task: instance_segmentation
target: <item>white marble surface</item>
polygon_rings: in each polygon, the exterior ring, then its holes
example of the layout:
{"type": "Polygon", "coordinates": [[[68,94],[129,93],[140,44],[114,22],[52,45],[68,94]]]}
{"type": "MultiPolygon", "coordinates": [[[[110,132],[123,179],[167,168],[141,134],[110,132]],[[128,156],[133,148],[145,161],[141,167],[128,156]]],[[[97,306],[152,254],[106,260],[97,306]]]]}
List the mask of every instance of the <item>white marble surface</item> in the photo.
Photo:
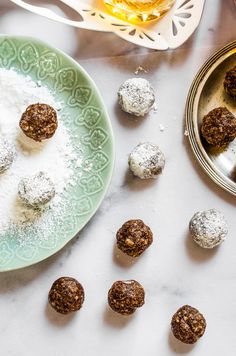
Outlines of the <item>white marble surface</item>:
{"type": "Polygon", "coordinates": [[[109,356],[143,356],[168,356],[186,354],[193,356],[235,356],[236,281],[235,198],[218,188],[200,169],[194,159],[186,139],[183,135],[183,118],[185,101],[189,86],[199,66],[217,49],[236,37],[235,17],[236,11],[232,0],[207,0],[201,24],[194,36],[178,50],[160,53],[136,47],[112,35],[75,30],[27,13],[1,0],[0,5],[0,32],[33,35],[57,46],[79,60],[95,81],[101,92],[110,114],[116,141],[116,164],[113,179],[107,196],[94,218],[61,252],[40,264],[18,271],[0,274],[0,315],[1,355],[22,356],[109,356]],[[133,75],[139,64],[149,71],[142,75],[151,81],[156,90],[158,108],[156,113],[152,113],[145,119],[133,122],[116,108],[116,90],[122,82],[133,75]],[[213,251],[205,251],[194,245],[188,237],[188,222],[195,211],[212,207],[220,209],[228,219],[230,228],[228,239],[221,247],[213,251]],[[127,154],[141,140],[150,140],[158,143],[166,155],[167,163],[163,174],[157,181],[145,182],[133,178],[127,171],[127,154]],[[61,275],[70,275],[76,277],[85,286],[86,298],[83,309],[75,315],[67,317],[58,315],[47,306],[47,294],[52,282],[61,275]],[[141,258],[134,261],[119,254],[114,247],[115,233],[122,223],[129,218],[142,218],[154,231],[154,244],[141,258]],[[107,291],[114,280],[135,278],[142,283],[146,291],[146,305],[130,318],[122,317],[109,310],[106,305],[107,291]],[[193,347],[181,344],[170,335],[170,320],[173,313],[184,304],[189,304],[198,308],[204,313],[208,323],[206,335],[193,347]],[[162,133],[159,127],[160,123],[166,128],[162,133]]]}

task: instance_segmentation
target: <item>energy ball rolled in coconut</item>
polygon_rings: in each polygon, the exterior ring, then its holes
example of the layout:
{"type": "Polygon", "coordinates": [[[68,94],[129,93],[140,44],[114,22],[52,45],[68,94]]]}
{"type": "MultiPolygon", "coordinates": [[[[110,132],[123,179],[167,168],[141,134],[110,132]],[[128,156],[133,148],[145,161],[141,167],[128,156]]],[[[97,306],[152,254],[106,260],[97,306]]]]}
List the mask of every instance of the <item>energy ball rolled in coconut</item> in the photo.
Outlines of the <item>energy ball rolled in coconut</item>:
{"type": "Polygon", "coordinates": [[[142,179],[150,179],[155,178],[161,173],[164,168],[165,164],[165,159],[164,155],[157,145],[149,142],[145,142],[139,144],[133,149],[128,158],[128,162],[130,169],[134,175],[142,179]]]}
{"type": "Polygon", "coordinates": [[[149,112],[153,106],[155,101],[155,96],[154,91],[150,83],[146,79],[140,78],[132,78],[125,81],[120,87],[118,91],[118,102],[122,110],[132,115],[139,116],[143,116],[149,112]]]}
{"type": "Polygon", "coordinates": [[[33,104],[27,107],[21,118],[19,123],[20,127],[26,136],[38,142],[51,138],[54,134],[58,126],[57,115],[56,110],[47,104],[37,103],[38,104],[33,104]]]}
{"type": "Polygon", "coordinates": [[[54,282],[49,292],[48,299],[49,303],[57,312],[62,314],[66,314],[77,311],[81,308],[84,301],[84,290],[82,285],[75,279],[71,277],[61,277],[54,282]]]}
{"type": "Polygon", "coordinates": [[[48,203],[55,195],[55,189],[54,184],[49,176],[44,172],[40,171],[34,175],[22,178],[19,183],[18,188],[18,194],[20,199],[25,203],[33,207],[39,207],[44,205],[48,203]]]}
{"type": "Polygon", "coordinates": [[[136,309],[144,305],[145,301],[145,292],[141,284],[134,280],[129,280],[125,281],[117,281],[113,284],[108,293],[108,303],[112,310],[120,314],[125,315],[130,315],[134,313],[136,309]]]}
{"type": "Polygon", "coordinates": [[[13,145],[5,139],[0,138],[0,174],[7,170],[12,164],[14,160],[15,156],[15,149],[13,145]]]}
{"type": "Polygon", "coordinates": [[[215,247],[221,244],[225,240],[228,233],[228,225],[226,220],[223,214],[215,209],[211,209],[206,211],[202,211],[195,213],[191,220],[189,224],[189,230],[191,235],[193,239],[197,244],[203,248],[207,248],[210,249],[215,247]]]}

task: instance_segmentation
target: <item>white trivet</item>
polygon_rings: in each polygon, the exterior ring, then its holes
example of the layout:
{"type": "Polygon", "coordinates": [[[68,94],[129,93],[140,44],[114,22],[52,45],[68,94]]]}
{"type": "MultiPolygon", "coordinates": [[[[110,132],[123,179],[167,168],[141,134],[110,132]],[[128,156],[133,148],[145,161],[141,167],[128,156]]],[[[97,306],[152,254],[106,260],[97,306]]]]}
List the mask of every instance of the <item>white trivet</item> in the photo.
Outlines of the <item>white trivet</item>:
{"type": "Polygon", "coordinates": [[[50,9],[43,7],[31,5],[22,0],[10,0],[14,3],[25,9],[53,20],[80,28],[114,33],[126,40],[138,45],[154,49],[163,50],[170,48],[176,48],[183,44],[191,35],[195,30],[200,22],[205,0],[177,0],[172,9],[164,16],[160,20],[138,25],[132,24],[121,20],[111,15],[107,11],[105,6],[99,0],[97,7],[92,6],[93,0],[59,0],[63,3],[67,5],[76,11],[81,15],[81,21],[73,21],[62,17],[54,12],[50,9]]]}

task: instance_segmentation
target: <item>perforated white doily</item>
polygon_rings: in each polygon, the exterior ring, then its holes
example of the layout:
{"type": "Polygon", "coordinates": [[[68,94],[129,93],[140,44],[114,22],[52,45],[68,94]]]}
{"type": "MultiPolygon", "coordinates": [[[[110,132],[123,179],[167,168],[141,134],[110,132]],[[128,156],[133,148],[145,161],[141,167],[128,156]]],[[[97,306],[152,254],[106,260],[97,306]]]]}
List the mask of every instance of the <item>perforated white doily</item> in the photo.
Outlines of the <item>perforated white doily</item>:
{"type": "Polygon", "coordinates": [[[132,24],[121,20],[109,14],[104,5],[102,5],[102,1],[97,1],[97,6],[96,8],[92,4],[96,3],[94,0],[59,0],[63,3],[69,6],[80,14],[82,21],[73,21],[62,17],[47,8],[29,4],[22,0],[10,0],[14,3],[29,11],[60,22],[80,28],[108,32],[113,32],[124,39],[138,45],[154,49],[163,50],[170,48],[176,48],[183,44],[191,35],[195,30],[200,22],[205,0],[177,0],[175,4],[171,10],[159,20],[139,25],[132,24]]]}

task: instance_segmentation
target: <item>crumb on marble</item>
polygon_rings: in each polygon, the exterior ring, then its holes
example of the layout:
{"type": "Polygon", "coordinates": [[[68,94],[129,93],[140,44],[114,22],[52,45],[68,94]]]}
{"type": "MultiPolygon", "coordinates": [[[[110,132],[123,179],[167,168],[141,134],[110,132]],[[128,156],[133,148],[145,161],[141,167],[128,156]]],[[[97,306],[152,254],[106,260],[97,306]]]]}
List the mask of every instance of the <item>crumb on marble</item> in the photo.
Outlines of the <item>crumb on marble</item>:
{"type": "Polygon", "coordinates": [[[148,70],[147,70],[141,66],[138,66],[135,70],[134,74],[137,75],[141,72],[146,73],[148,73],[148,70]]]}

